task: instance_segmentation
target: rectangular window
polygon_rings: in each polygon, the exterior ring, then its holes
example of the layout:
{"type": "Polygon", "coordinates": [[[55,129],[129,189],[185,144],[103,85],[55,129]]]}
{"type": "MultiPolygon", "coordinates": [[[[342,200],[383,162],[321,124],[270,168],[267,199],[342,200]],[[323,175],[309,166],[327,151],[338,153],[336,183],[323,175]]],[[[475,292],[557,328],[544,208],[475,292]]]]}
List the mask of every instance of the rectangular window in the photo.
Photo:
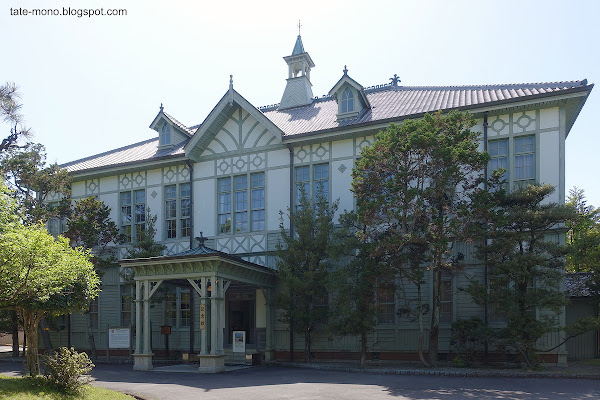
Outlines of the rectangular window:
{"type": "Polygon", "coordinates": [[[180,303],[179,307],[180,317],[180,327],[189,327],[191,318],[190,309],[190,294],[189,290],[187,291],[182,291],[180,294],[180,303]]]}
{"type": "Polygon", "coordinates": [[[191,224],[190,220],[191,214],[191,187],[190,183],[185,183],[180,185],[180,215],[181,237],[183,238],[191,236],[191,224]]]}
{"type": "Polygon", "coordinates": [[[99,298],[97,297],[91,301],[88,311],[91,323],[91,328],[94,329],[98,329],[99,323],[99,317],[98,304],[99,298]]]}
{"type": "Polygon", "coordinates": [[[125,236],[126,242],[131,242],[134,237],[137,241],[139,234],[145,230],[146,218],[146,209],[145,190],[138,190],[131,192],[120,192],[120,200],[121,214],[120,221],[121,233],[125,236]]]}
{"type": "Polygon", "coordinates": [[[296,200],[296,206],[300,206],[300,200],[303,192],[309,199],[312,199],[315,203],[322,199],[328,203],[329,187],[329,164],[319,164],[311,166],[303,166],[295,168],[296,200]]]}
{"type": "Polygon", "coordinates": [[[329,301],[329,297],[328,293],[325,293],[321,296],[317,297],[314,301],[314,309],[316,313],[319,317],[317,323],[324,324],[328,324],[329,301]]]}
{"type": "Polygon", "coordinates": [[[176,288],[173,292],[169,293],[166,297],[165,309],[166,313],[165,324],[173,327],[189,327],[191,322],[190,291],[180,288],[176,288]]]}
{"type": "Polygon", "coordinates": [[[177,237],[177,189],[175,185],[165,186],[165,220],[166,238],[168,239],[177,237]]]}
{"type": "Polygon", "coordinates": [[[251,174],[251,231],[261,231],[265,229],[265,173],[259,173],[251,174]]]}
{"type": "Polygon", "coordinates": [[[489,164],[489,171],[491,176],[491,172],[495,171],[501,168],[505,170],[502,179],[507,181],[508,177],[508,139],[503,139],[501,140],[496,140],[488,142],[488,152],[491,157],[489,164]]]}
{"type": "Polygon", "coordinates": [[[395,312],[394,285],[388,284],[380,284],[376,290],[377,312],[377,320],[378,324],[393,324],[395,321],[395,312]]]}
{"type": "Polygon", "coordinates": [[[535,136],[526,136],[524,137],[518,137],[514,139],[514,148],[515,152],[514,161],[514,181],[516,187],[521,187],[535,183],[535,136]]]}
{"type": "Polygon", "coordinates": [[[121,287],[121,326],[128,326],[132,324],[132,309],[133,311],[132,303],[133,305],[132,299],[131,286],[127,285],[121,287]]]}
{"type": "Polygon", "coordinates": [[[218,228],[220,234],[235,232],[233,233],[265,230],[265,174],[263,172],[246,175],[241,175],[218,179],[217,183],[218,221],[218,228]]]}
{"type": "Polygon", "coordinates": [[[447,323],[452,322],[453,312],[453,302],[452,281],[452,277],[442,277],[440,297],[440,322],[445,322],[447,323]]]}
{"type": "Polygon", "coordinates": [[[167,294],[166,299],[166,317],[165,324],[174,327],[178,326],[177,325],[177,297],[176,293],[171,293],[167,294]]]}
{"type": "Polygon", "coordinates": [[[220,233],[230,233],[231,231],[232,218],[231,213],[231,178],[227,177],[218,179],[217,183],[218,189],[218,229],[220,233]]]}

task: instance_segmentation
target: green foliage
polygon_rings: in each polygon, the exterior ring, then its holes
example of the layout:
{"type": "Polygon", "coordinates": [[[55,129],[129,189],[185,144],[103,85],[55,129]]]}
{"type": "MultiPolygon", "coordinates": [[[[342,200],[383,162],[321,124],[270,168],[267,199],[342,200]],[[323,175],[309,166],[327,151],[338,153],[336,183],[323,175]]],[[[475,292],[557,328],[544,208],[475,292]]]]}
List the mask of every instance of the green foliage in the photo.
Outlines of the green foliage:
{"type": "Polygon", "coordinates": [[[297,333],[305,334],[305,356],[307,362],[311,360],[310,354],[312,334],[317,324],[327,318],[327,307],[317,306],[328,299],[326,287],[327,278],[332,265],[332,258],[337,255],[336,244],[332,239],[334,232],[333,217],[338,207],[337,201],[329,205],[323,195],[317,195],[317,202],[312,202],[301,189],[300,203],[298,209],[294,211],[288,210],[288,216],[294,230],[293,236],[285,227],[283,211],[280,215],[281,242],[277,246],[277,264],[278,274],[283,285],[281,290],[277,297],[277,305],[285,311],[284,318],[297,333]]]}
{"type": "Polygon", "coordinates": [[[67,221],[67,230],[63,235],[70,239],[71,246],[76,247],[81,247],[92,250],[94,254],[93,262],[98,269],[105,268],[111,265],[116,261],[114,256],[109,252],[109,245],[119,243],[119,233],[117,225],[110,217],[110,208],[94,197],[89,197],[75,202],[73,209],[69,214],[67,221]]]}
{"type": "Polygon", "coordinates": [[[485,323],[481,318],[475,317],[465,320],[464,319],[453,322],[452,327],[451,345],[461,354],[452,361],[456,366],[465,367],[470,366],[477,361],[477,355],[482,349],[485,342],[490,340],[493,336],[493,332],[485,323]]]}
{"type": "Polygon", "coordinates": [[[44,376],[56,389],[66,394],[78,394],[84,386],[90,383],[91,378],[88,374],[94,366],[87,354],[83,352],[79,353],[72,348],[61,347],[49,354],[42,356],[42,362],[45,367],[44,376]]]}
{"type": "Polygon", "coordinates": [[[157,218],[157,215],[152,215],[149,207],[146,208],[146,225],[145,230],[139,232],[136,240],[132,243],[131,247],[128,251],[128,258],[143,258],[156,257],[162,255],[162,253],[166,248],[166,246],[158,243],[155,240],[156,231],[155,226],[157,218]]]}
{"type": "MultiPolygon", "coordinates": [[[[421,119],[407,121],[399,126],[393,124],[386,130],[378,133],[373,145],[364,149],[353,173],[352,188],[356,195],[360,221],[374,231],[375,239],[371,255],[379,258],[404,282],[416,286],[418,295],[415,302],[403,290],[404,310],[418,319],[420,331],[419,343],[423,341],[423,315],[429,307],[432,316],[430,334],[429,363],[435,364],[437,359],[440,307],[441,275],[443,271],[451,272],[461,267],[452,253],[453,243],[468,240],[466,227],[472,221],[471,198],[483,178],[481,172],[489,159],[488,155],[479,151],[479,135],[469,130],[476,122],[468,113],[452,112],[446,115],[439,113],[432,115],[427,114],[421,119]],[[428,306],[422,296],[421,288],[425,281],[426,271],[430,271],[433,276],[433,302],[428,306]]],[[[422,356],[422,350],[419,345],[419,353],[423,362],[428,364],[422,356]]]]}
{"type": "Polygon", "coordinates": [[[536,343],[545,334],[559,329],[558,316],[562,311],[566,301],[564,294],[559,290],[563,277],[565,249],[558,241],[559,233],[554,230],[563,222],[573,218],[574,213],[572,208],[547,202],[547,197],[555,191],[551,185],[538,186],[531,185],[511,193],[506,193],[503,189],[487,193],[490,205],[495,205],[493,209],[487,211],[480,224],[488,239],[487,243],[478,248],[478,258],[486,261],[488,266],[489,290],[483,282],[472,281],[467,289],[477,304],[484,305],[492,304],[497,309],[502,311],[506,320],[506,326],[495,331],[495,339],[499,345],[504,346],[517,352],[529,367],[535,366],[539,361],[536,343]],[[536,318],[536,311],[542,313],[540,318],[536,318]]]}
{"type": "Polygon", "coordinates": [[[343,254],[341,261],[331,273],[328,286],[330,292],[334,294],[332,304],[329,321],[329,328],[334,334],[343,336],[350,335],[359,335],[361,344],[361,365],[365,365],[367,349],[367,336],[374,331],[377,322],[376,317],[378,310],[375,294],[378,282],[382,281],[384,270],[382,265],[371,254],[371,245],[364,235],[367,229],[359,224],[357,214],[353,212],[347,212],[340,216],[341,228],[335,232],[333,240],[338,243],[343,254]],[[360,229],[363,239],[357,234],[360,229]]]}
{"type": "Polygon", "coordinates": [[[567,244],[568,250],[567,259],[567,270],[570,272],[591,272],[595,281],[600,281],[596,276],[600,274],[600,209],[597,209],[592,206],[587,204],[584,191],[575,187],[570,190],[567,205],[575,209],[576,213],[575,217],[567,222],[567,227],[571,229],[567,234],[567,244]]]}
{"type": "Polygon", "coordinates": [[[22,106],[19,102],[20,94],[16,85],[11,82],[7,82],[0,86],[0,118],[5,122],[9,123],[13,127],[10,131],[10,134],[0,142],[0,154],[7,150],[18,148],[19,146],[18,142],[20,138],[24,137],[26,138],[30,136],[30,130],[26,128],[22,125],[23,119],[20,110],[22,106]]]}
{"type": "Polygon", "coordinates": [[[47,222],[49,219],[63,216],[68,207],[68,201],[64,199],[59,207],[52,207],[47,203],[48,195],[52,193],[62,194],[64,198],[68,198],[70,194],[69,186],[72,180],[67,171],[55,164],[46,165],[46,157],[44,145],[29,143],[23,146],[10,148],[0,154],[0,169],[6,182],[13,190],[13,195],[17,202],[21,219],[27,223],[47,222]]]}

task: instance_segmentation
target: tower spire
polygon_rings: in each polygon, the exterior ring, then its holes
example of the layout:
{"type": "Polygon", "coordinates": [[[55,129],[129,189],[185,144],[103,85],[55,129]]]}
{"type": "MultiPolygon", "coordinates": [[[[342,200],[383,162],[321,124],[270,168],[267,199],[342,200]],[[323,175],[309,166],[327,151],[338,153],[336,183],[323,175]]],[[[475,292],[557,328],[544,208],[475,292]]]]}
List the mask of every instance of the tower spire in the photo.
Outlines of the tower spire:
{"type": "Polygon", "coordinates": [[[315,65],[311,58],[304,49],[300,34],[302,25],[299,19],[298,26],[298,34],[292,54],[284,58],[289,70],[287,83],[279,108],[283,109],[301,106],[311,104],[313,100],[312,87],[310,80],[310,71],[315,65]]]}

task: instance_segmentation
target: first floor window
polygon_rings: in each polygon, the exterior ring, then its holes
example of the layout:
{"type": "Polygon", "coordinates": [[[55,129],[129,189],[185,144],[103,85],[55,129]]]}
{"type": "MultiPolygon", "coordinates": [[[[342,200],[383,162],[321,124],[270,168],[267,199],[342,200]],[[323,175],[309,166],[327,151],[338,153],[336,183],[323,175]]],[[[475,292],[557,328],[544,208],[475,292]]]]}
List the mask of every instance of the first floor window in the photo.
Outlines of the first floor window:
{"type": "Polygon", "coordinates": [[[95,299],[91,301],[88,311],[92,329],[98,329],[99,325],[99,306],[98,308],[99,302],[98,297],[95,298],[95,299]]]}
{"type": "Polygon", "coordinates": [[[440,322],[452,322],[453,314],[453,302],[452,281],[452,277],[442,277],[441,285],[440,300],[440,322]]]}
{"type": "Polygon", "coordinates": [[[326,324],[328,323],[329,303],[329,296],[326,292],[314,299],[313,305],[316,312],[315,314],[320,317],[316,323],[326,324]]]}
{"type": "Polygon", "coordinates": [[[165,320],[166,324],[175,327],[189,327],[191,319],[191,299],[190,290],[178,288],[166,296],[166,305],[165,303],[166,316],[165,320]]]}
{"type": "Polygon", "coordinates": [[[128,285],[121,287],[121,326],[127,326],[132,324],[132,312],[133,308],[132,306],[133,302],[132,293],[131,294],[132,288],[128,285]]]}
{"type": "Polygon", "coordinates": [[[390,284],[379,284],[376,291],[377,311],[377,322],[380,324],[393,324],[395,320],[395,308],[394,291],[395,293],[394,285],[390,284]]]}

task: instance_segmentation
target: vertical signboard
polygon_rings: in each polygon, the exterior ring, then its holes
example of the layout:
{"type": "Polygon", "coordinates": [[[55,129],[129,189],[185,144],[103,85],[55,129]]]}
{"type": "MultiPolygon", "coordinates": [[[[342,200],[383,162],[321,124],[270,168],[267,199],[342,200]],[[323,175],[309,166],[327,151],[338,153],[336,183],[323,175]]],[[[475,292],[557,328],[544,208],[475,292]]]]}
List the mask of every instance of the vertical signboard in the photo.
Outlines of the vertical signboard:
{"type": "Polygon", "coordinates": [[[206,327],[205,320],[206,322],[206,306],[205,304],[201,304],[200,307],[200,330],[204,330],[206,327]]]}
{"type": "Polygon", "coordinates": [[[244,331],[233,331],[233,352],[241,352],[245,353],[246,332],[244,331]]]}

